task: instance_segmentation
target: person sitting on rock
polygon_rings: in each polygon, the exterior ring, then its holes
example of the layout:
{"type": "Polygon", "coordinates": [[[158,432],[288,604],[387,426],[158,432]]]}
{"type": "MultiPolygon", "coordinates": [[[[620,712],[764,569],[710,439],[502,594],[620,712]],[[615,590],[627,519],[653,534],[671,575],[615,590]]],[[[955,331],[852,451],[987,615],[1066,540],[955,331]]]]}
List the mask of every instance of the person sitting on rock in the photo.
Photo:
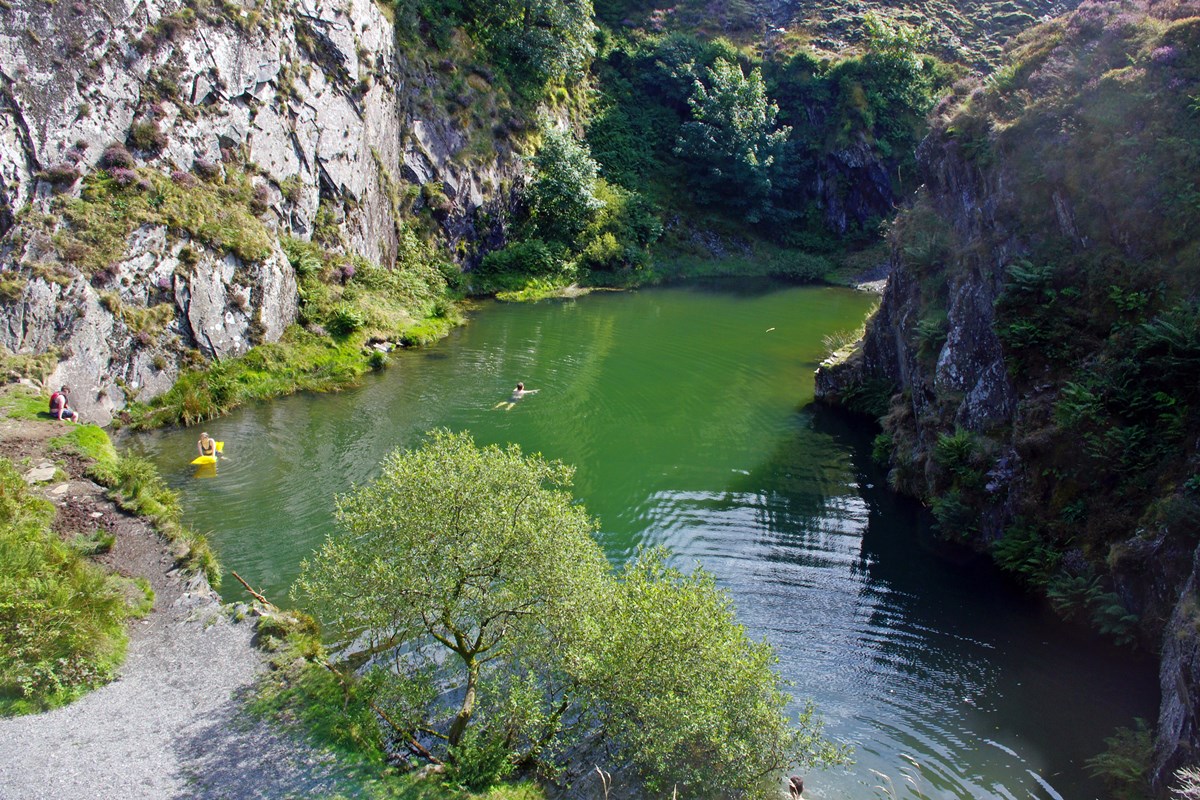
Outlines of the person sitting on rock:
{"type": "Polygon", "coordinates": [[[60,390],[51,394],[49,406],[50,413],[55,419],[62,420],[68,420],[74,423],[79,423],[79,416],[77,412],[69,407],[68,402],[69,386],[63,385],[60,390]]]}

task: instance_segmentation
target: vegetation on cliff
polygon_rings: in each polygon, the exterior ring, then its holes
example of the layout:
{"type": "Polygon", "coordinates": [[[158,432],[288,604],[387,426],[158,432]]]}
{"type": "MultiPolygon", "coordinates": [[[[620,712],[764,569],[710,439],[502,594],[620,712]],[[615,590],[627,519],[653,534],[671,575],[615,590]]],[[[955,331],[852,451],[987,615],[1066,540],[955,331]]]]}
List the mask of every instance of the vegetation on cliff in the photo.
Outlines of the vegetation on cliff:
{"type": "MultiPolygon", "coordinates": [[[[957,430],[952,417],[923,420],[925,430],[940,430],[934,446],[917,451],[901,414],[889,424],[896,483],[931,497],[945,532],[970,538],[979,531],[979,515],[1013,497],[1007,532],[994,548],[1000,562],[1047,591],[1062,611],[1087,615],[1123,642],[1134,635],[1131,612],[1152,614],[1147,630],[1160,631],[1167,608],[1127,608],[1104,577],[1129,549],[1163,536],[1191,545],[1200,517],[1200,486],[1194,478],[1200,459],[1194,445],[1200,425],[1200,315],[1195,304],[1200,223],[1194,179],[1200,164],[1200,137],[1194,98],[1200,79],[1195,53],[1200,24],[1179,10],[1128,3],[1086,3],[1073,14],[1018,37],[1007,65],[981,88],[963,87],[940,106],[932,144],[953,153],[987,185],[1011,180],[1005,192],[979,202],[996,202],[997,228],[985,232],[987,243],[971,241],[943,214],[950,201],[925,195],[898,220],[896,244],[903,266],[922,280],[918,351],[929,369],[946,342],[944,308],[960,273],[995,246],[1010,251],[995,308],[995,330],[1021,407],[1010,427],[989,431],[957,430]],[[998,462],[1010,448],[1026,466],[1016,478],[1019,491],[999,492],[1006,467],[998,462]]],[[[940,407],[951,416],[958,398],[947,396],[940,407]]]]}
{"type": "MultiPolygon", "coordinates": [[[[883,417],[876,454],[890,462],[892,485],[927,500],[943,534],[990,548],[999,564],[1045,594],[1063,615],[1084,620],[1122,644],[1141,643],[1156,650],[1166,628],[1192,600],[1180,595],[1190,574],[1200,523],[1200,310],[1197,305],[1200,216],[1196,180],[1200,168],[1200,9],[1191,3],[1085,2],[1075,12],[1017,36],[1002,67],[981,84],[961,81],[933,112],[933,130],[921,148],[924,187],[893,224],[892,245],[897,269],[885,307],[847,373],[858,377],[839,389],[844,402],[883,417]]],[[[1169,742],[1156,755],[1160,787],[1182,758],[1169,742]]],[[[1169,635],[1188,641],[1195,633],[1187,622],[1169,635]]]]}

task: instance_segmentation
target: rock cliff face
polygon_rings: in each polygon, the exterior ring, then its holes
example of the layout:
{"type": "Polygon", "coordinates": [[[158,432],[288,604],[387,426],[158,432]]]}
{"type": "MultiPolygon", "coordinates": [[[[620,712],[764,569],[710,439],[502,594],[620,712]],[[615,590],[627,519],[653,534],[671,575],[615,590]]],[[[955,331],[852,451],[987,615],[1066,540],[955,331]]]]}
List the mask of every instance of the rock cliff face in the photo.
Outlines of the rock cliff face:
{"type": "MultiPolygon", "coordinates": [[[[1188,129],[1181,96],[1200,79],[1193,63],[1184,71],[1179,48],[1200,38],[1194,9],[1127,2],[1090,4],[1020,40],[1009,72],[988,89],[962,88],[936,112],[934,129],[919,149],[922,187],[892,228],[892,272],[882,303],[857,351],[840,363],[824,365],[817,375],[817,396],[879,415],[892,448],[892,485],[928,500],[944,533],[985,547],[1002,540],[1008,567],[1110,633],[1113,614],[1138,621],[1127,636],[1160,653],[1161,704],[1152,780],[1159,791],[1172,783],[1174,769],[1200,761],[1200,646],[1196,623],[1200,574],[1193,492],[1186,480],[1197,464],[1196,417],[1180,411],[1178,435],[1128,409],[1118,369],[1141,369],[1141,348],[1155,325],[1195,301],[1194,257],[1200,218],[1177,205],[1173,187],[1177,158],[1193,158],[1200,141],[1167,133],[1188,129]],[[1119,436],[1131,434],[1160,454],[1149,460],[1120,447],[1119,436]],[[1126,159],[1138,158],[1142,172],[1126,170],[1126,159]]],[[[1157,395],[1192,398],[1183,371],[1157,395]]],[[[1185,337],[1197,334],[1194,314],[1178,324],[1185,337]]]]}
{"type": "Polygon", "coordinates": [[[516,161],[493,152],[467,157],[470,135],[430,98],[442,75],[397,46],[394,24],[372,0],[301,0],[295,3],[128,0],[46,3],[39,0],[15,0],[0,6],[0,277],[10,278],[0,301],[5,316],[0,343],[14,351],[53,346],[66,356],[51,382],[68,382],[85,417],[102,423],[136,391],[145,399],[168,388],[188,350],[212,359],[243,353],[253,342],[274,340],[296,316],[296,280],[278,245],[254,264],[225,251],[218,240],[194,241],[170,226],[139,227],[100,284],[53,245],[68,223],[38,227],[37,216],[56,213],[55,197],[79,195],[82,176],[94,171],[111,143],[126,143],[140,166],[170,174],[226,172],[241,164],[252,181],[259,220],[273,235],[311,236],[318,225],[334,226],[344,247],[386,267],[394,260],[398,244],[396,221],[400,203],[421,203],[421,186],[435,187],[438,220],[450,245],[493,233],[477,226],[478,212],[498,204],[499,187],[517,173],[516,161]],[[129,309],[149,303],[159,324],[129,326],[129,309]]]}

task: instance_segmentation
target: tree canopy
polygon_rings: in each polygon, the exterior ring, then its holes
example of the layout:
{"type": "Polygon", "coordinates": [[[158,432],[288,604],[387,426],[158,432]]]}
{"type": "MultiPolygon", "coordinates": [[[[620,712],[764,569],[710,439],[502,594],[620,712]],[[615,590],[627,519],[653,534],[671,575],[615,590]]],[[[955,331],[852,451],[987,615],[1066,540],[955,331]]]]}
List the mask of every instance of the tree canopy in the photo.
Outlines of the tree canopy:
{"type": "Polygon", "coordinates": [[[652,786],[676,785],[696,796],[741,796],[796,762],[823,763],[843,759],[846,753],[824,739],[809,709],[792,725],[769,645],[751,640],[736,619],[731,600],[701,568],[687,574],[669,566],[665,551],[646,551],[618,574],[609,566],[593,536],[597,524],[569,494],[572,468],[517,448],[477,447],[468,434],[437,431],[418,449],[393,452],[383,463],[380,477],[336,500],[338,528],[304,566],[295,592],[317,612],[337,646],[373,655],[368,686],[402,736],[416,738],[464,781],[482,785],[522,765],[553,768],[565,747],[604,743],[622,766],[630,766],[652,786]]]}
{"type": "Polygon", "coordinates": [[[750,222],[758,221],[777,190],[775,182],[780,174],[779,162],[790,131],[790,127],[777,125],[778,106],[768,98],[760,69],[753,69],[747,76],[739,63],[720,58],[704,71],[706,80],[695,80],[689,102],[693,118],[682,125],[676,150],[679,155],[694,161],[699,169],[693,180],[710,192],[710,199],[723,196],[727,203],[745,208],[750,222]]]}

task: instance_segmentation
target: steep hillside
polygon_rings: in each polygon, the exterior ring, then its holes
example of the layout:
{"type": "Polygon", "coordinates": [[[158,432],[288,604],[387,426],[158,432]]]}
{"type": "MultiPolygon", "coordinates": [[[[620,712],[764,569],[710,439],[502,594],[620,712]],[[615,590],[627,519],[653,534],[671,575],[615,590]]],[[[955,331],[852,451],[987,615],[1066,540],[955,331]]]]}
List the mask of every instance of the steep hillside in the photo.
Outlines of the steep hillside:
{"type": "Polygon", "coordinates": [[[64,359],[49,380],[71,383],[84,416],[101,423],[135,396],[152,397],[168,389],[186,366],[240,355],[254,344],[277,340],[295,319],[334,329],[338,302],[372,266],[413,271],[397,301],[406,306],[379,328],[394,341],[430,313],[445,284],[437,269],[420,268],[436,259],[413,235],[436,236],[463,259],[503,221],[504,189],[519,171],[512,150],[527,125],[480,66],[462,86],[458,70],[475,68],[469,40],[431,51],[417,35],[398,45],[394,9],[366,0],[238,3],[162,0],[141,2],[51,3],[17,0],[0,5],[0,306],[4,314],[0,344],[15,352],[58,350],[64,359]],[[301,271],[340,275],[327,309],[306,316],[297,289],[297,249],[286,254],[279,239],[291,236],[320,245],[301,271]]]}
{"type": "Polygon", "coordinates": [[[1078,5],[1078,0],[910,0],[899,2],[838,3],[825,0],[682,0],[667,7],[641,0],[607,0],[596,3],[598,17],[611,25],[659,30],[698,30],[753,44],[763,55],[807,49],[821,57],[836,58],[863,45],[863,23],[870,15],[927,30],[936,54],[946,60],[960,62],[985,71],[998,64],[1006,40],[1041,20],[1069,11],[1078,5]]]}
{"type": "Polygon", "coordinates": [[[824,366],[817,379],[822,397],[883,417],[877,452],[890,460],[892,485],[927,499],[944,534],[990,547],[999,563],[1045,593],[1064,614],[1088,620],[1118,640],[1162,651],[1162,704],[1153,777],[1160,787],[1200,748],[1200,722],[1193,696],[1200,688],[1200,636],[1196,628],[1200,518],[1200,189],[1200,5],[1132,1],[1082,4],[1074,13],[1018,36],[1005,65],[980,87],[961,85],[935,111],[935,127],[919,151],[924,186],[892,228],[894,273],[860,350],[843,363],[824,366]]]}

